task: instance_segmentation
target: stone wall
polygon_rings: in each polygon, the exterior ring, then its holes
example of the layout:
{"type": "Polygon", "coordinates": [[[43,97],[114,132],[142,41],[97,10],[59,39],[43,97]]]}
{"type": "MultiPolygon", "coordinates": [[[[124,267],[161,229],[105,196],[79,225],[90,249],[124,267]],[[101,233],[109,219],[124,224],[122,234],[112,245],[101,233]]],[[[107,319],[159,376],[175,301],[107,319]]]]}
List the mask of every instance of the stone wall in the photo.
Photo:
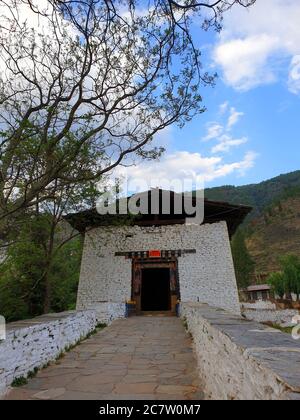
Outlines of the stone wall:
{"type": "MultiPolygon", "coordinates": [[[[198,225],[173,225],[157,227],[126,227],[96,228],[86,234],[82,262],[77,304],[78,309],[103,307],[105,302],[123,303],[131,298],[132,261],[121,256],[115,256],[115,252],[147,251],[153,249],[165,250],[196,249],[196,254],[186,254],[178,259],[179,278],[181,297],[182,302],[203,302],[223,308],[240,315],[240,309],[234,269],[231,252],[226,222],[198,225]]],[[[100,310],[97,316],[114,317],[110,314],[106,315],[100,310]]]]}
{"type": "Polygon", "coordinates": [[[0,341],[0,396],[4,394],[6,389],[16,378],[27,377],[28,373],[43,366],[54,359],[63,351],[83,338],[90,332],[94,330],[96,325],[96,316],[95,311],[91,311],[70,312],[66,312],[59,314],[52,314],[39,317],[32,320],[23,321],[7,324],[6,340],[0,341]]]}
{"type": "Polygon", "coordinates": [[[193,336],[195,349],[198,360],[199,373],[207,397],[216,400],[275,400],[300,399],[300,342],[293,339],[290,335],[228,313],[223,310],[212,308],[207,305],[191,304],[183,304],[181,308],[181,316],[186,319],[189,330],[193,336]]]}
{"type": "Polygon", "coordinates": [[[247,319],[258,322],[263,323],[269,322],[280,325],[285,324],[291,324],[294,316],[299,315],[299,311],[295,310],[283,310],[261,309],[248,309],[242,308],[242,313],[247,319]]]}
{"type": "Polygon", "coordinates": [[[255,301],[257,302],[248,303],[250,302],[245,302],[241,303],[241,309],[248,309],[252,310],[252,309],[271,310],[276,310],[276,304],[270,301],[255,301]]]}

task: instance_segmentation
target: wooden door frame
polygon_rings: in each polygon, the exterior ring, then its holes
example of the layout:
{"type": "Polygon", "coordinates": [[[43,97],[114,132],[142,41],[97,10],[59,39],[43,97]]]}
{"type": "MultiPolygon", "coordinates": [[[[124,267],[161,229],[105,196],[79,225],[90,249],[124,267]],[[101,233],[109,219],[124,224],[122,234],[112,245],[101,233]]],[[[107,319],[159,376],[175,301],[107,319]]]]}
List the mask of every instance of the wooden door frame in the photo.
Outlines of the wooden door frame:
{"type": "Polygon", "coordinates": [[[141,313],[141,300],[142,278],[142,270],[147,269],[166,268],[170,269],[170,282],[171,304],[171,312],[175,314],[176,310],[176,305],[179,298],[179,289],[178,266],[178,259],[174,257],[175,258],[161,259],[142,259],[136,258],[132,260],[132,300],[136,302],[136,312],[137,314],[141,313]]]}

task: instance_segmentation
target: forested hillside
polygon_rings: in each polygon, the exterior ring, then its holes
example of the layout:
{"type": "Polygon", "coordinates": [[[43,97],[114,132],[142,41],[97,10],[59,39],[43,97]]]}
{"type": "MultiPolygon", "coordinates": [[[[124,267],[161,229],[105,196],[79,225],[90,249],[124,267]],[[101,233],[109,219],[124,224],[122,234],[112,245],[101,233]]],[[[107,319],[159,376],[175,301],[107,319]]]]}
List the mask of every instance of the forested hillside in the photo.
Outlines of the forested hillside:
{"type": "Polygon", "coordinates": [[[252,219],[262,214],[264,210],[283,194],[288,190],[294,187],[300,186],[300,171],[294,172],[279,176],[258,184],[252,184],[238,187],[232,186],[224,186],[206,189],[205,195],[208,199],[232,202],[238,204],[244,204],[253,206],[253,211],[249,218],[252,219]]]}
{"type": "Polygon", "coordinates": [[[246,230],[246,242],[248,250],[256,264],[256,272],[261,273],[268,273],[279,269],[279,257],[289,254],[294,254],[300,256],[300,189],[295,196],[285,197],[265,210],[264,214],[250,223],[250,228],[246,230]]]}
{"type": "Polygon", "coordinates": [[[230,186],[226,186],[208,189],[206,191],[206,197],[210,199],[233,202],[239,204],[247,204],[253,206],[253,211],[248,217],[246,221],[239,231],[239,237],[233,241],[233,250],[236,266],[241,267],[242,272],[237,275],[243,279],[244,273],[249,267],[249,256],[253,262],[253,272],[249,281],[255,281],[262,273],[264,275],[279,269],[279,258],[285,255],[292,254],[300,256],[300,171],[296,171],[288,174],[279,176],[261,183],[238,187],[230,186]],[[240,252],[244,241],[246,245],[244,252],[240,252]],[[247,250],[249,255],[246,255],[247,250]]]}

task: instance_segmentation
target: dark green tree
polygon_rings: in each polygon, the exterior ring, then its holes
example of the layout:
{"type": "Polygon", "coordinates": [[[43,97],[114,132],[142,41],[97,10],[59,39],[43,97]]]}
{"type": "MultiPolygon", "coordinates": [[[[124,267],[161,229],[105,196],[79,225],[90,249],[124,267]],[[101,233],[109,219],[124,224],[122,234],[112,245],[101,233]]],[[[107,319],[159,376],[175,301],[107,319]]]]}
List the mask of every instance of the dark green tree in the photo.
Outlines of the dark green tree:
{"type": "Polygon", "coordinates": [[[283,273],[279,272],[274,272],[276,273],[273,273],[269,276],[267,281],[270,285],[275,296],[279,296],[282,300],[284,296],[286,291],[285,285],[285,281],[283,273]]]}
{"type": "Polygon", "coordinates": [[[287,298],[290,299],[292,294],[296,294],[299,301],[300,289],[300,259],[297,255],[289,254],[280,258],[280,262],[283,274],[284,279],[285,293],[287,298]]]}
{"type": "MultiPolygon", "coordinates": [[[[10,241],[6,261],[0,265],[0,313],[6,316],[8,320],[13,320],[38,315],[44,313],[69,309],[75,302],[79,274],[81,251],[81,240],[79,232],[75,231],[64,221],[63,216],[67,213],[83,207],[93,207],[100,194],[93,182],[83,180],[72,184],[56,180],[51,186],[53,197],[40,202],[24,213],[11,230],[9,237],[10,241]]],[[[80,166],[77,171],[73,168],[66,168],[64,173],[68,176],[73,176],[75,171],[82,172],[83,168],[94,165],[98,156],[87,148],[83,148],[77,162],[80,166]]]]}
{"type": "Polygon", "coordinates": [[[49,245],[51,238],[52,215],[46,214],[33,214],[27,216],[14,243],[9,247],[5,262],[0,265],[0,313],[9,321],[33,317],[50,311],[61,311],[74,308],[78,281],[82,246],[80,237],[78,236],[62,246],[58,252],[52,254],[49,261],[49,245]]]}
{"type": "Polygon", "coordinates": [[[276,272],[271,274],[268,279],[268,283],[273,286],[272,287],[275,294],[282,298],[285,296],[288,299],[292,300],[292,294],[296,294],[298,301],[300,294],[300,259],[297,255],[289,254],[288,255],[282,256],[279,260],[281,268],[281,272],[276,272]]]}
{"type": "Polygon", "coordinates": [[[245,288],[251,284],[251,278],[254,272],[255,264],[250,255],[247,248],[245,240],[245,235],[243,230],[239,229],[234,236],[231,244],[236,274],[237,282],[239,288],[245,288]]]}

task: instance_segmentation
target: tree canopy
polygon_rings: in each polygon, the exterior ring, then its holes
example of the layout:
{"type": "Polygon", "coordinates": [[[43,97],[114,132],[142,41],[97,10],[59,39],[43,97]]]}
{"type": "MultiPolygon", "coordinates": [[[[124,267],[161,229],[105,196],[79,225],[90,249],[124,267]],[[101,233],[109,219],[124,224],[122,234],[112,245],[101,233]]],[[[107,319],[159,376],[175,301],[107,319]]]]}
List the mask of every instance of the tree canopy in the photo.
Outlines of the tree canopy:
{"type": "Polygon", "coordinates": [[[234,236],[231,244],[234,263],[235,268],[238,287],[242,289],[248,287],[251,283],[251,278],[254,273],[255,264],[250,255],[247,248],[245,240],[245,234],[243,230],[239,229],[234,236]]]}
{"type": "Polygon", "coordinates": [[[152,147],[153,136],[175,122],[182,125],[196,114],[205,111],[200,93],[200,85],[213,85],[215,76],[203,70],[200,51],[194,45],[190,29],[195,16],[200,16],[204,29],[213,26],[219,30],[223,13],[235,4],[247,7],[255,0],[202,2],[189,1],[155,0],[147,2],[135,0],[78,0],[74,1],[46,0],[8,0],[0,2],[0,181],[0,231],[4,232],[8,217],[13,218],[24,208],[53,197],[55,181],[62,183],[73,183],[97,180],[134,154],[147,159],[158,157],[164,149],[152,147]],[[90,162],[85,161],[82,151],[88,148],[93,152],[94,159],[90,162]]]}
{"type": "Polygon", "coordinates": [[[285,296],[290,299],[292,294],[296,294],[298,301],[300,294],[300,259],[298,256],[291,254],[280,257],[281,272],[271,273],[268,279],[268,283],[272,286],[275,293],[282,298],[285,296]]]}

